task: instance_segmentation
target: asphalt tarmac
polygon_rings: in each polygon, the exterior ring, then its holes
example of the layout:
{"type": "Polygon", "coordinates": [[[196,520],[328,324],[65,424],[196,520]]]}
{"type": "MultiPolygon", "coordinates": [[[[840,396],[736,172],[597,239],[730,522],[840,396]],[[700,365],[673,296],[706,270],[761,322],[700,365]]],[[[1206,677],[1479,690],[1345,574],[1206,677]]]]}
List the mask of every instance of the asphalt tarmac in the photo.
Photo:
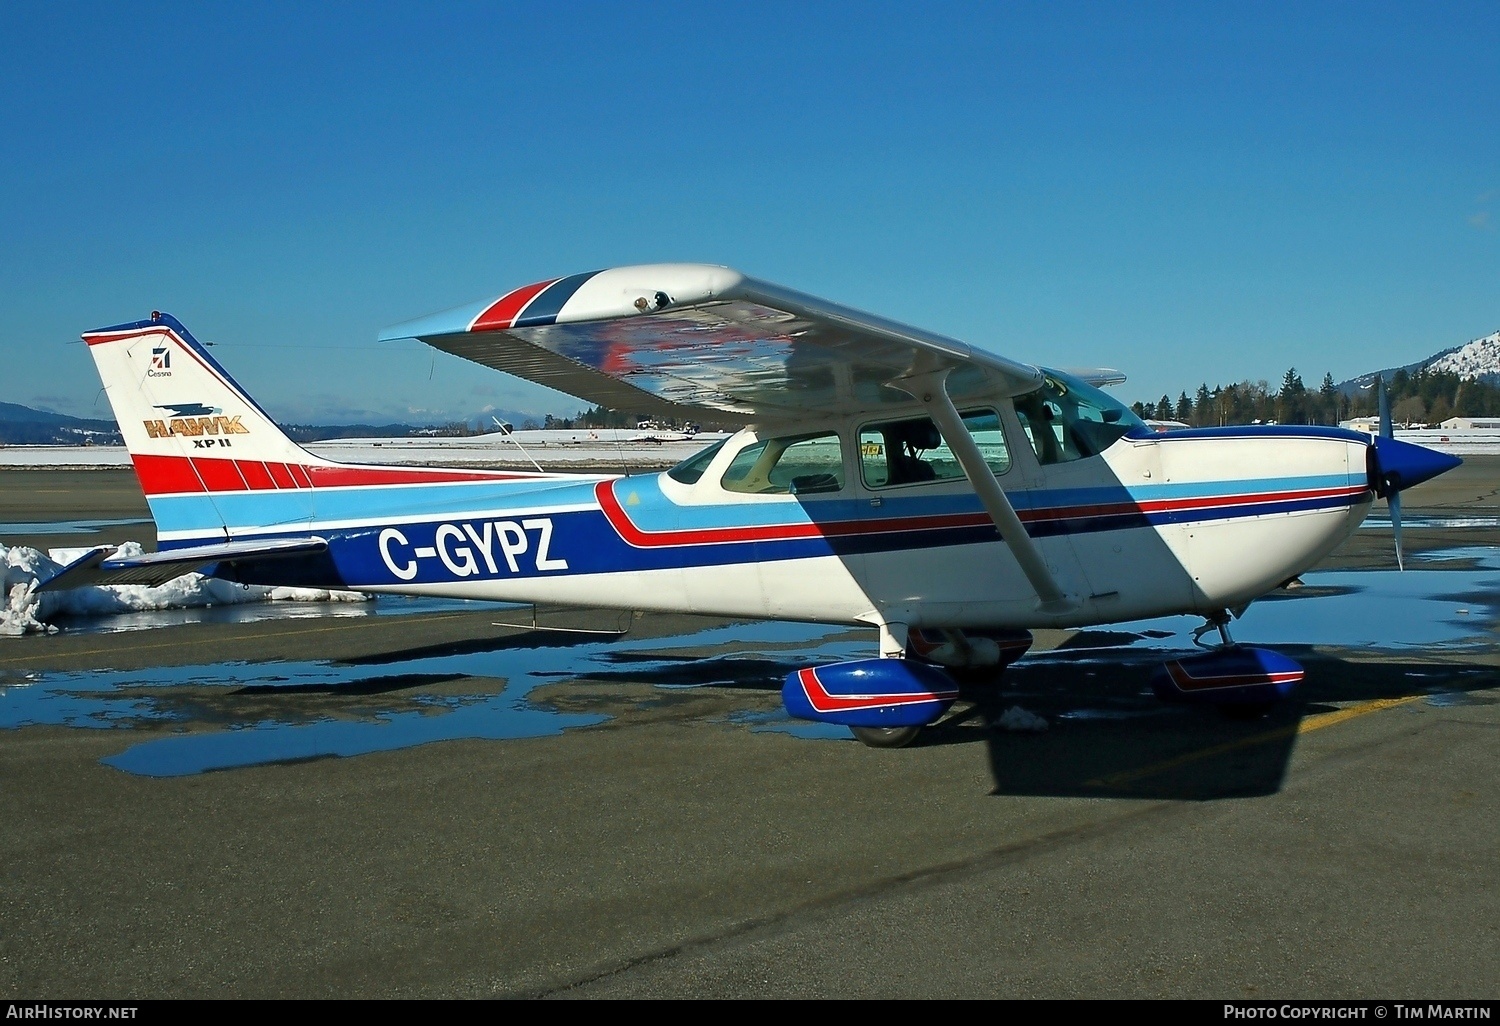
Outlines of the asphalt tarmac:
{"type": "MultiPolygon", "coordinates": [[[[781,679],[803,651],[796,639],[744,645],[758,625],[592,611],[544,611],[550,627],[630,629],[614,660],[597,636],[494,626],[496,612],[463,608],[335,618],[191,623],[145,630],[0,639],[0,704],[62,678],[87,702],[91,681],[125,673],[113,692],[148,710],[0,729],[0,996],[9,999],[310,998],[951,998],[1494,999],[1500,996],[1500,649],[1492,641],[1497,599],[1484,575],[1454,572],[1437,596],[1467,620],[1463,643],[1279,645],[1309,670],[1299,699],[1260,721],[1158,707],[1144,691],[1143,653],[1111,656],[1109,632],[1046,635],[999,687],[977,687],[914,746],[890,752],[775,728],[781,679]],[[117,768],[125,755],[290,721],[361,726],[372,734],[414,715],[433,723],[477,696],[508,696],[507,668],[555,663],[559,671],[525,694],[527,707],[583,724],[530,737],[447,739],[342,757],[298,752],[216,771],[154,775],[117,768]],[[259,681],[326,671],[327,684],[225,686],[205,666],[259,681]],[[1017,702],[1051,723],[1039,734],[996,729],[1017,702]]],[[[1500,458],[1480,458],[1407,494],[1405,547],[1413,562],[1444,549],[1476,565],[1500,540],[1500,458]]],[[[130,475],[108,471],[0,471],[0,521],[13,526],[143,518],[146,510],[130,475]]],[[[44,547],[154,538],[147,523],[0,533],[0,542],[44,547]]],[[[1366,529],[1322,568],[1390,579],[1390,534],[1366,529]]],[[[1292,609],[1355,599],[1279,595],[1292,609]]]]}

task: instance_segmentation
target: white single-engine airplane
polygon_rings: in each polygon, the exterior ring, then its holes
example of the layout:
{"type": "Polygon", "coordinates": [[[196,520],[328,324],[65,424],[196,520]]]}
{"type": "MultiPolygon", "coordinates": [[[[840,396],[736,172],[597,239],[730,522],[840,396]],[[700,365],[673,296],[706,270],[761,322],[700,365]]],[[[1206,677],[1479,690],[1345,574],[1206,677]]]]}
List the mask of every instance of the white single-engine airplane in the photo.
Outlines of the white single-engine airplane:
{"type": "Polygon", "coordinates": [[[788,676],[782,695],[791,715],[843,724],[868,745],[898,747],[943,715],[959,694],[951,669],[1003,666],[1026,651],[1030,629],[1094,625],[1174,614],[1199,614],[1222,645],[1167,664],[1153,680],[1161,697],[1257,709],[1291,692],[1303,670],[1282,654],[1233,644],[1225,628],[1253,601],[1314,565],[1357,528],[1374,502],[1456,466],[1458,459],[1405,442],[1332,428],[1283,426],[1154,432],[1098,387],[1124,380],[1116,371],[1066,373],[1012,361],[956,341],[709,265],[667,264],[616,268],[535,283],[490,301],[390,328],[382,340],[410,338],[600,405],[644,415],[744,425],[738,432],[658,476],[610,476],[349,465],[318,458],[292,442],[179,322],[165,313],[85,334],[158,528],[159,552],[123,559],[102,546],[40,585],[43,590],[97,582],[158,583],[192,570],[249,583],[875,626],[879,658],[805,668],[788,676]]]}

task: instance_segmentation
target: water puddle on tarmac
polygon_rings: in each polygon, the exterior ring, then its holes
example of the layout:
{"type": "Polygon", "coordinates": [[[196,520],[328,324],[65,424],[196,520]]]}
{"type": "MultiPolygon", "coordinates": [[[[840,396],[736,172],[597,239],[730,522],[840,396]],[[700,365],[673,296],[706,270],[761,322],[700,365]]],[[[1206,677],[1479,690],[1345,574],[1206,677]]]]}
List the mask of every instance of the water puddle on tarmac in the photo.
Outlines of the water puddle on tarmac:
{"type": "MultiPolygon", "coordinates": [[[[726,722],[754,731],[776,731],[811,740],[850,740],[843,727],[797,721],[765,707],[787,673],[804,666],[873,655],[874,631],[815,625],[764,622],[721,626],[670,637],[531,639],[522,644],[497,637],[492,648],[354,664],[334,662],[217,663],[131,671],[45,672],[0,671],[0,729],[42,725],[108,730],[169,726],[175,732],[130,745],[103,762],[131,774],[165,777],[285,762],[358,755],[456,739],[502,740],[548,736],[605,723],[613,716],[589,708],[589,697],[615,684],[645,685],[660,697],[701,688],[741,689],[747,700],[726,722]],[[589,684],[588,692],[570,691],[562,709],[553,690],[538,696],[540,687],[589,684]]],[[[1411,557],[1405,571],[1334,571],[1305,574],[1303,586],[1259,600],[1230,628],[1236,641],[1247,644],[1413,652],[1491,648],[1500,590],[1500,550],[1473,547],[1411,557]]],[[[1082,631],[1060,649],[1028,654],[1009,675],[1006,696],[1023,702],[1048,665],[1066,664],[1085,677],[1105,678],[1192,650],[1196,618],[1172,617],[1082,631]]],[[[1172,714],[1129,694],[1108,702],[1097,694],[1068,702],[1057,718],[1082,721],[1172,714]]],[[[1433,704],[1478,701],[1436,683],[1426,689],[1433,704]]],[[[381,600],[375,610],[427,611],[421,602],[381,600]]]]}
{"type": "MultiPolygon", "coordinates": [[[[39,725],[118,730],[146,724],[180,726],[177,734],[133,744],[104,763],[143,776],[177,776],[248,766],[353,756],[457,739],[504,740],[552,735],[605,722],[609,714],[565,711],[531,697],[535,689],[563,681],[652,681],[662,691],[741,685],[749,675],[763,694],[795,667],[867,655],[864,638],[852,638],[848,628],[766,622],[714,628],[669,638],[617,639],[509,647],[499,638],[493,650],[356,665],[334,662],[218,663],[124,671],[56,672],[0,672],[0,729],[39,725]]],[[[805,737],[829,733],[824,727],[796,722],[782,714],[747,723],[753,729],[782,729],[805,737]]]]}

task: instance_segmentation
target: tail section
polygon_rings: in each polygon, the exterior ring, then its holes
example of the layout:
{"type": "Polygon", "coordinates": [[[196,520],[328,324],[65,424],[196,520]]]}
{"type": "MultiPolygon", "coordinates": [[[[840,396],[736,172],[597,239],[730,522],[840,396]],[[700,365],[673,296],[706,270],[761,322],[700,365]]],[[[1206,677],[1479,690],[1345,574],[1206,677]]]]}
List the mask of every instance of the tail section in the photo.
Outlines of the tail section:
{"type": "MultiPolygon", "coordinates": [[[[298,466],[321,461],[289,439],[188,331],[172,316],[154,312],[151,319],[94,331],[83,335],[104,383],[127,446],[138,468],[155,463],[168,475],[204,468],[209,474],[226,471],[235,463],[254,462],[298,466]],[[198,461],[190,468],[181,461],[198,461]]],[[[294,482],[288,470],[287,487],[294,482]]]]}
{"type": "Polygon", "coordinates": [[[222,493],[267,491],[285,494],[271,518],[280,525],[311,522],[311,467],[325,462],[291,441],[175,317],[155,312],[149,319],[84,333],[142,487],[162,535],[195,540],[231,537],[233,525],[214,497],[222,493]],[[168,499],[191,496],[196,500],[185,504],[168,499]],[[308,493],[300,502],[295,496],[299,491],[308,493]]]}
{"type": "Polygon", "coordinates": [[[533,488],[601,476],[341,464],[314,455],[292,441],[179,321],[167,314],[153,313],[151,318],[84,333],[157,526],[160,548],[195,548],[247,539],[320,537],[378,515],[418,517],[425,508],[452,509],[455,488],[490,492],[501,481],[512,496],[521,485],[533,488]]]}

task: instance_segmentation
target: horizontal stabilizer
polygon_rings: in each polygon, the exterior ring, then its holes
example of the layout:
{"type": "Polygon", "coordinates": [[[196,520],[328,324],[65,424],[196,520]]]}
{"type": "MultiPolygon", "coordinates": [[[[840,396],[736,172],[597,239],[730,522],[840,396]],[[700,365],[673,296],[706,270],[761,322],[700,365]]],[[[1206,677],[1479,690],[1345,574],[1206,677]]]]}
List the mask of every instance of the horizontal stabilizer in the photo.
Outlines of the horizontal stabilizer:
{"type": "Polygon", "coordinates": [[[131,557],[109,558],[114,546],[102,546],[93,549],[38,585],[35,592],[52,591],[91,585],[115,585],[126,584],[156,586],[213,564],[246,560],[276,559],[320,554],[327,551],[327,540],[315,537],[285,539],[242,541],[165,550],[131,557]]]}

